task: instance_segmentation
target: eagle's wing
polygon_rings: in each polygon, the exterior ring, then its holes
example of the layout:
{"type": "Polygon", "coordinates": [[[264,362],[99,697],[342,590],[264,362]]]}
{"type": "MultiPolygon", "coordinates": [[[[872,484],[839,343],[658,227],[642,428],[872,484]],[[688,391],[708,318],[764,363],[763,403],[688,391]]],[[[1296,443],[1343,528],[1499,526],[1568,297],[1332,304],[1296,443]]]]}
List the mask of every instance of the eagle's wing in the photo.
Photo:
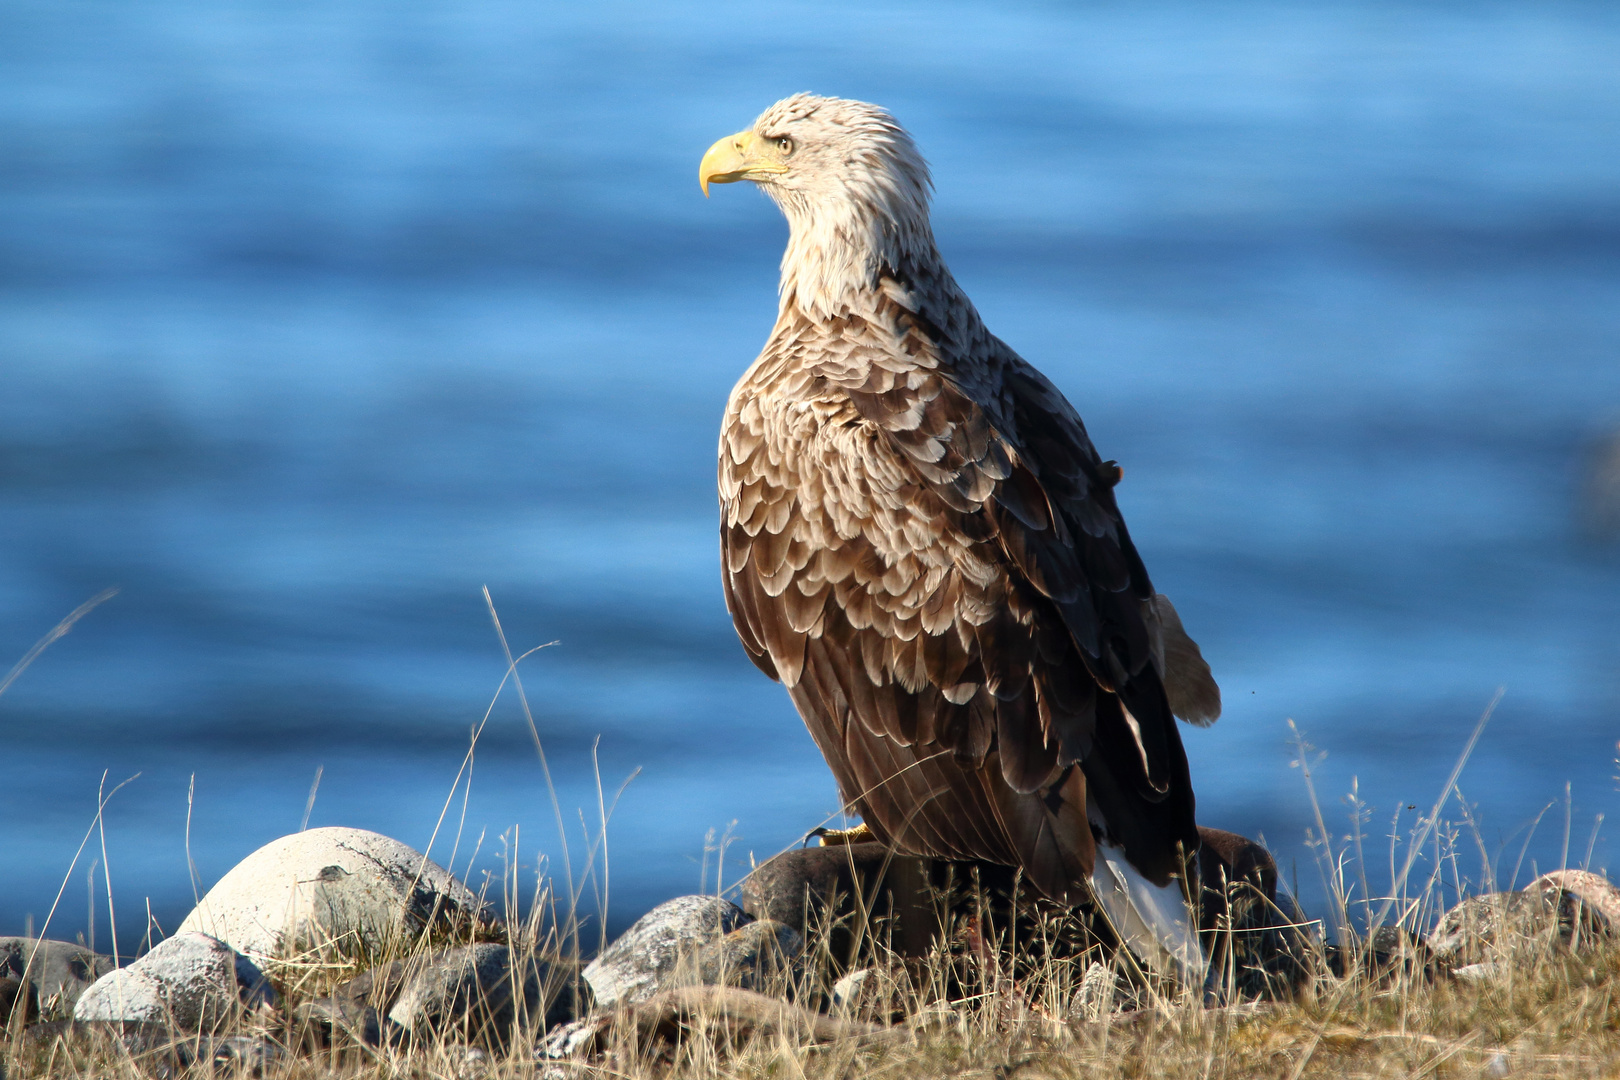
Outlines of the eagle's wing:
{"type": "Polygon", "coordinates": [[[1174,715],[1197,726],[1207,727],[1220,717],[1222,705],[1219,688],[1196,642],[1186,633],[1177,611],[1166,596],[1158,594],[1144,603],[1143,611],[1154,645],[1155,661],[1174,715]]]}
{"type": "MultiPolygon", "coordinates": [[[[1088,535],[1074,537],[1071,545],[1101,544],[1105,549],[1118,548],[1125,561],[1130,585],[1121,591],[1117,568],[1110,566],[1109,581],[1091,581],[1094,610],[1114,626],[1139,621],[1146,633],[1149,653],[1174,715],[1198,726],[1208,726],[1221,715],[1220,691],[1196,643],[1187,634],[1169,597],[1153,592],[1111,492],[1122,472],[1113,462],[1101,462],[1076,411],[1051,382],[994,338],[987,347],[999,360],[990,368],[1004,373],[994,386],[981,389],[1012,441],[1021,447],[1023,461],[1038,477],[1055,515],[1088,535]],[[1127,591],[1139,599],[1138,612],[1121,611],[1112,597],[1099,595],[1099,586],[1107,593],[1127,591]]],[[[1100,683],[1108,687],[1110,677],[1139,674],[1143,661],[1142,644],[1132,628],[1126,635],[1105,633],[1095,649],[1088,641],[1081,647],[1100,683]]],[[[1088,622],[1086,609],[1064,606],[1066,621],[1072,630],[1082,634],[1088,622]]],[[[1037,530],[1032,542],[1064,544],[1061,533],[1037,530]]]]}
{"type": "Polygon", "coordinates": [[[1094,802],[1109,836],[1150,879],[1166,882],[1197,843],[1186,761],[1158,675],[1143,606],[1155,596],[1113,501],[1108,467],[1099,461],[1075,413],[1050,384],[1011,353],[985,358],[992,393],[970,393],[937,370],[930,328],[913,324],[903,356],[892,351],[893,336],[852,318],[802,331],[797,347],[814,362],[782,365],[781,377],[734,401],[721,445],[722,543],[727,600],[744,645],[761,669],[785,682],[846,795],[880,836],[918,853],[1021,864],[1039,890],[1058,898],[1088,876],[1095,861],[1087,805],[1094,802]]]}

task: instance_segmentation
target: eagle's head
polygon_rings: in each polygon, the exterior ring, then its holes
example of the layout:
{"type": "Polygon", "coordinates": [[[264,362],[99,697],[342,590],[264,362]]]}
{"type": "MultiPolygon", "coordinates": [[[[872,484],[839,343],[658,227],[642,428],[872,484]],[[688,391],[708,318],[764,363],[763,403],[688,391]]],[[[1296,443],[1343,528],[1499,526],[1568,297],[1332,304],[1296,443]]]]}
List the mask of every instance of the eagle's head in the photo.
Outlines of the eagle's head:
{"type": "Polygon", "coordinates": [[[937,261],[927,214],[932,185],[928,167],[911,137],[886,110],[869,103],[800,93],[767,108],[748,129],[716,141],[701,159],[699,180],[706,196],[709,184],[751,180],[771,196],[788,219],[792,233],[783,263],[783,296],[824,309],[849,288],[872,287],[880,270],[921,259],[937,261]]]}
{"type": "Polygon", "coordinates": [[[700,167],[700,183],[707,195],[708,184],[753,180],[779,201],[857,200],[878,204],[897,216],[908,211],[925,213],[931,186],[928,167],[909,134],[884,109],[868,103],[801,93],[777,102],[762,113],[750,128],[717,141],[705,154],[700,167]]]}

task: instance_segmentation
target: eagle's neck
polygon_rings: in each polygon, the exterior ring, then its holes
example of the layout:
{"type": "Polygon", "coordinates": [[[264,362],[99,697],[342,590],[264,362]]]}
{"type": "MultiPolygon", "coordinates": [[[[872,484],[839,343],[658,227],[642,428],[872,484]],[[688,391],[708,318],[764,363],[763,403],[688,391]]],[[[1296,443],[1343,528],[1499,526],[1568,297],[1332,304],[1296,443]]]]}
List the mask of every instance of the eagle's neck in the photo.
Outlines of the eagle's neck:
{"type": "Polygon", "coordinates": [[[847,312],[874,310],[885,297],[917,312],[926,302],[965,302],[936,248],[926,209],[899,198],[852,198],[842,193],[834,198],[814,199],[790,192],[776,197],[790,225],[790,237],[781,263],[780,314],[785,319],[796,312],[816,322],[847,312]]]}

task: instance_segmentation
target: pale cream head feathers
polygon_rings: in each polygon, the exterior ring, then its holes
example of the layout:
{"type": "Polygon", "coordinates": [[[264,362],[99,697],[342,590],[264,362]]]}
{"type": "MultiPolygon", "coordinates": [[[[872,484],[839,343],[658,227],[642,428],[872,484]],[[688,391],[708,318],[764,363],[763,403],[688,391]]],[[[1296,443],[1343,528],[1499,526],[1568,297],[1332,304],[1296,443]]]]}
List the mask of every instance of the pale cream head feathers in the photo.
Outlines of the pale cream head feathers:
{"type": "Polygon", "coordinates": [[[750,128],[717,141],[702,158],[699,180],[706,194],[709,184],[751,180],[772,197],[789,221],[791,236],[782,262],[782,303],[798,305],[814,316],[829,315],[851,291],[875,288],[882,269],[938,260],[928,217],[932,185],[928,167],[909,134],[882,107],[850,100],[798,93],[767,108],[750,128]]]}

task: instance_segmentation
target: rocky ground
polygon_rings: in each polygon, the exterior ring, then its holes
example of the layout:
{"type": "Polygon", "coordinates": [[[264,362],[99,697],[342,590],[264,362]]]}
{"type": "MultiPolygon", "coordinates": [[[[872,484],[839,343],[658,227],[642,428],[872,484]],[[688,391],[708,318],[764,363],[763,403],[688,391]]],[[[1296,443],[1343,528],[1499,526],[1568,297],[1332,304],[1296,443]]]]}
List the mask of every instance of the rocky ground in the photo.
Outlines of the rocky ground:
{"type": "Polygon", "coordinates": [[[1516,891],[1467,898],[1420,935],[1404,924],[1331,945],[1276,890],[1275,868],[1264,850],[1234,835],[1205,830],[1197,908],[1211,972],[1199,987],[1157,973],[1114,938],[1105,919],[1052,909],[1027,897],[1004,869],[893,856],[875,844],[803,848],[765,862],[743,882],[736,899],[688,895],[658,906],[585,964],[572,921],[544,896],[524,922],[505,922],[451,875],[404,844],[363,830],[327,828],[287,836],[250,855],[211,890],[175,934],[123,968],[72,943],[0,938],[0,1015],[6,1019],[5,1076],[181,1075],[547,1077],[687,1075],[1090,1075],[1613,1075],[1620,1066],[1620,891],[1599,875],[1561,870],[1516,891]]]}

